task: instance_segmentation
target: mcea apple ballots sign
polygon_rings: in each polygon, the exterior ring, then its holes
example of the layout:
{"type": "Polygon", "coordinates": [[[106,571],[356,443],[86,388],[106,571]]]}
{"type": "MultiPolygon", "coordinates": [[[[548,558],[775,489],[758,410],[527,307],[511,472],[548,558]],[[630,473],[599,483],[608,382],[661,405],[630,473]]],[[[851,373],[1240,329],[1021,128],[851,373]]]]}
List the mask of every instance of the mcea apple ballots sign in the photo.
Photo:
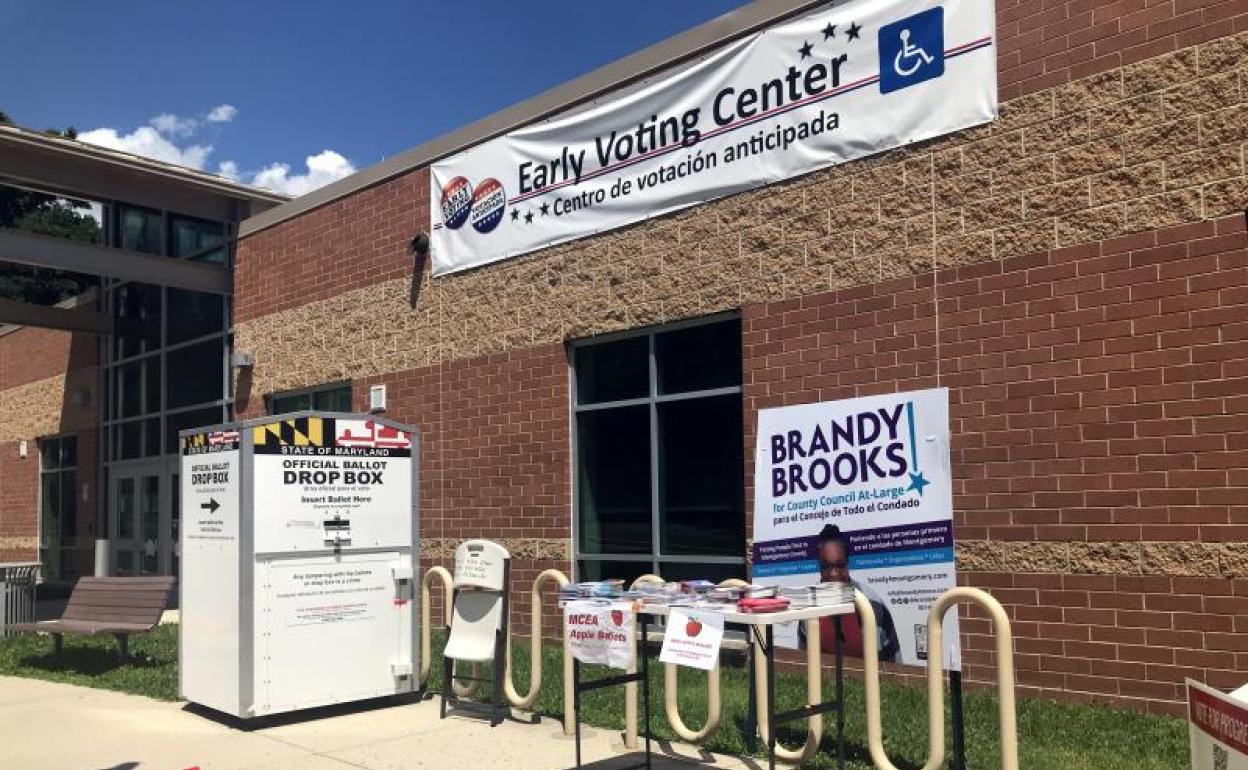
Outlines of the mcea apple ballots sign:
{"type": "MultiPolygon", "coordinates": [[[[769,585],[806,586],[822,582],[821,569],[845,575],[872,601],[880,629],[879,647],[884,658],[908,665],[923,665],[927,658],[927,616],[936,597],[955,586],[949,441],[948,390],[936,389],[760,410],[756,442],[753,565],[753,582],[769,585]],[[848,563],[821,563],[820,536],[827,526],[836,526],[841,544],[831,552],[848,563]]],[[[946,667],[960,669],[956,612],[949,612],[943,626],[946,667]]],[[[777,630],[777,643],[795,647],[800,639],[796,624],[777,630]]]]}
{"type": "Polygon", "coordinates": [[[993,0],[854,0],[824,6],[726,45],[690,65],[619,95],[514,131],[431,165],[432,249],[435,274],[441,275],[498,261],[879,152],[990,121],[998,114],[993,0]]]}

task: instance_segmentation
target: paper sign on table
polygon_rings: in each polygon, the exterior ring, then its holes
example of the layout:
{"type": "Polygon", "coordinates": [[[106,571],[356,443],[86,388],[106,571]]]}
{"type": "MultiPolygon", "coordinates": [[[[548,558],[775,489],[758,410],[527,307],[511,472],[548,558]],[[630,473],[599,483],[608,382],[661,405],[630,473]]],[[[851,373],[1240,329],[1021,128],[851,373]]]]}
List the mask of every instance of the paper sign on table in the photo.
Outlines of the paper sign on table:
{"type": "Polygon", "coordinates": [[[711,612],[702,612],[673,608],[669,616],[660,657],[661,662],[707,670],[715,668],[718,664],[724,629],[724,622],[722,614],[711,612]]]}
{"type": "Polygon", "coordinates": [[[580,662],[606,665],[627,671],[635,658],[635,638],[636,616],[628,604],[607,605],[589,601],[575,601],[566,603],[564,610],[565,627],[573,657],[580,662]]]}

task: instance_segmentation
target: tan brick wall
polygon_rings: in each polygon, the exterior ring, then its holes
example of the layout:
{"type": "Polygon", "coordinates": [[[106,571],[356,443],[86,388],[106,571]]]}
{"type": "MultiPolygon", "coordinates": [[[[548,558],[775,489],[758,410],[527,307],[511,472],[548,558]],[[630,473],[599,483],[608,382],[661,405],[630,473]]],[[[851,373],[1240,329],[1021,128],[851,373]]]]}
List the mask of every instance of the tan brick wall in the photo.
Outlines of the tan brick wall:
{"type": "MultiPolygon", "coordinates": [[[[260,394],[348,377],[357,378],[671,320],[931,271],[935,267],[979,263],[1223,216],[1248,206],[1243,147],[1248,134],[1248,108],[1244,105],[1248,36],[1239,34],[1007,101],[996,124],[824,171],[596,238],[586,239],[482,269],[431,281],[426,272],[414,289],[410,277],[385,280],[239,323],[238,347],[256,352],[258,363],[245,391],[260,394]]],[[[321,232],[317,248],[331,248],[335,238],[358,239],[354,229],[321,232]]],[[[403,238],[391,237],[392,263],[407,260],[403,238]]],[[[240,252],[240,271],[246,268],[247,245],[240,252]]]]}
{"type": "Polygon", "coordinates": [[[76,370],[0,391],[0,442],[26,440],[95,426],[98,421],[98,370],[93,368],[76,370]],[[86,393],[86,401],[79,406],[72,402],[71,393],[86,393]]]}

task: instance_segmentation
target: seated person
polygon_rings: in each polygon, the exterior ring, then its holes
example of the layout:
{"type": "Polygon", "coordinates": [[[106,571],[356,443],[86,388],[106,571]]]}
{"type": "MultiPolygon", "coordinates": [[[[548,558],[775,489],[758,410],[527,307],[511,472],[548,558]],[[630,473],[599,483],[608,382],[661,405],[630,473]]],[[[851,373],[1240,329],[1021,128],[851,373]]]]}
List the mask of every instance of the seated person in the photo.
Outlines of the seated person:
{"type": "MultiPolygon", "coordinates": [[[[849,546],[838,526],[826,524],[819,534],[817,551],[820,567],[821,582],[847,582],[867,594],[874,613],[877,626],[877,637],[876,641],[880,662],[895,662],[900,648],[892,615],[883,603],[869,596],[868,592],[851,579],[848,566],[849,546]]],[[[864,644],[861,624],[857,613],[850,615],[840,616],[843,640],[842,649],[847,657],[863,658],[864,644]]],[[[821,650],[825,655],[835,652],[835,625],[832,617],[824,617],[819,620],[821,650]]],[[[805,649],[806,637],[806,622],[798,622],[799,648],[805,649]]]]}

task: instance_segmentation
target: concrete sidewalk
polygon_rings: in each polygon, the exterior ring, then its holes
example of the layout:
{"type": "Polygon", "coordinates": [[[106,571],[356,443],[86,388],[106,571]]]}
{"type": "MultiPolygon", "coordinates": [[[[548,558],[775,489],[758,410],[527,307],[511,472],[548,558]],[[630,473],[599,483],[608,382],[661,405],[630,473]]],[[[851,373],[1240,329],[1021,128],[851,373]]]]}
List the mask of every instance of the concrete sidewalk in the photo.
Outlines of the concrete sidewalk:
{"type": "MultiPolygon", "coordinates": [[[[416,768],[507,768],[511,770],[559,770],[574,766],[574,745],[556,720],[546,719],[536,725],[510,721],[496,728],[473,718],[452,716],[439,721],[437,701],[359,710],[339,709],[317,711],[313,717],[244,732],[180,703],[167,703],[119,693],[19,678],[0,677],[0,768],[7,770],[178,770],[197,766],[203,770],[346,770],[410,770],[416,768]]],[[[708,754],[688,745],[655,743],[655,770],[700,767],[759,769],[759,762],[708,754]]],[[[618,733],[583,727],[584,762],[595,770],[612,770],[640,760],[642,755],[625,752],[618,733]]]]}

